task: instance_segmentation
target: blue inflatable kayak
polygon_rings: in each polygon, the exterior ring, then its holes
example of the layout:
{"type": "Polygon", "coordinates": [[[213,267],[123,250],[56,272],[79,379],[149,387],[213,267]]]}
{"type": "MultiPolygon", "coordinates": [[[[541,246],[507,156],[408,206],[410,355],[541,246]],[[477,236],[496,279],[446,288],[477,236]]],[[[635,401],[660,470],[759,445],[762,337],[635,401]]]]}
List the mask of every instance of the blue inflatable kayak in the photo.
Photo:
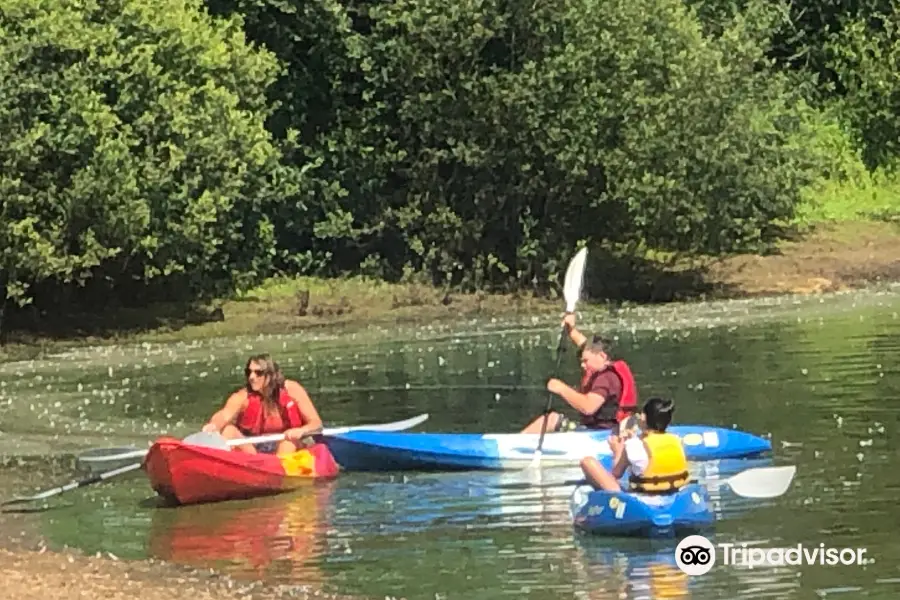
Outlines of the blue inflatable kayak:
{"type": "MultiPolygon", "coordinates": [[[[539,434],[503,433],[498,434],[354,431],[335,435],[327,435],[323,438],[337,461],[345,470],[368,471],[401,470],[515,470],[525,468],[532,460],[539,438],[539,434]]],[[[668,431],[681,437],[688,460],[696,461],[755,457],[772,450],[769,440],[739,430],[693,425],[669,426],[668,431]]],[[[548,465],[576,465],[586,456],[612,456],[607,440],[609,431],[574,431],[546,434],[542,450],[542,463],[548,465]]]]}
{"type": "Polygon", "coordinates": [[[706,488],[697,484],[689,484],[676,494],[650,495],[595,490],[589,485],[579,486],[573,493],[570,500],[570,507],[575,527],[580,530],[601,535],[613,535],[655,537],[684,536],[712,527],[715,521],[715,515],[710,506],[711,502],[706,488]]]}

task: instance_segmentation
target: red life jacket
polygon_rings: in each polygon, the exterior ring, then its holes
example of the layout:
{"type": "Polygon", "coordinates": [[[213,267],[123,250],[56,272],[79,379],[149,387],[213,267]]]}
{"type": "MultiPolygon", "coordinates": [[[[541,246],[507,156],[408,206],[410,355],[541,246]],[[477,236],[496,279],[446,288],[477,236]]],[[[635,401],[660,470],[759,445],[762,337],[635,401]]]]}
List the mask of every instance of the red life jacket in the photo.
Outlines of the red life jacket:
{"type": "MultiPolygon", "coordinates": [[[[601,407],[593,414],[583,416],[582,421],[585,426],[591,428],[611,427],[616,423],[636,412],[637,406],[637,394],[635,380],[629,366],[622,360],[611,362],[608,368],[613,371],[620,380],[622,387],[620,395],[607,398],[601,407]]],[[[599,376],[603,371],[587,370],[581,379],[581,392],[586,393],[595,377],[599,376]]]]}
{"type": "MultiPolygon", "coordinates": [[[[262,434],[265,417],[261,395],[255,392],[248,392],[248,402],[247,406],[238,418],[236,426],[247,436],[256,436],[262,434]]],[[[304,420],[296,403],[283,386],[279,392],[278,403],[282,420],[285,425],[284,430],[299,427],[304,424],[304,420]]]]}

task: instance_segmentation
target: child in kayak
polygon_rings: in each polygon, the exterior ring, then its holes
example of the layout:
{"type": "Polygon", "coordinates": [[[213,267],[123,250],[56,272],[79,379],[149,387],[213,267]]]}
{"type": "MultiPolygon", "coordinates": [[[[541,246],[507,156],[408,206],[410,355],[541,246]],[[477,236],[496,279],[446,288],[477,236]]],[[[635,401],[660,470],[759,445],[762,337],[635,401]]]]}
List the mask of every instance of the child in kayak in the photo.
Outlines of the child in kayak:
{"type": "Polygon", "coordinates": [[[622,491],[619,480],[630,467],[629,487],[628,491],[640,493],[663,494],[677,491],[689,482],[687,459],[680,438],[666,431],[671,421],[674,410],[674,401],[653,396],[644,405],[640,416],[643,432],[639,434],[632,430],[622,431],[620,435],[609,435],[609,445],[613,452],[613,465],[612,472],[606,470],[595,457],[586,457],[580,463],[588,482],[595,488],[613,492],[622,491]]]}
{"type": "MultiPolygon", "coordinates": [[[[567,313],[562,322],[569,333],[569,337],[579,350],[583,376],[578,390],[555,378],[550,379],[547,384],[548,391],[559,396],[582,415],[580,421],[571,420],[560,413],[552,412],[547,416],[547,433],[583,429],[597,430],[612,429],[617,432],[620,422],[632,416],[636,409],[638,396],[635,380],[626,362],[621,360],[612,361],[609,356],[609,343],[596,336],[590,340],[575,327],[575,314],[567,313]]],[[[540,433],[545,416],[541,415],[526,426],[521,433],[540,433]]]]}
{"type": "Polygon", "coordinates": [[[278,364],[267,353],[249,357],[245,367],[246,385],[230,395],[222,409],[216,412],[201,430],[205,432],[217,432],[227,439],[236,439],[273,433],[284,433],[287,439],[270,444],[260,444],[259,449],[252,444],[239,445],[237,449],[250,453],[264,452],[282,455],[297,451],[303,438],[319,431],[323,426],[321,418],[304,388],[297,381],[285,379],[278,364]]]}

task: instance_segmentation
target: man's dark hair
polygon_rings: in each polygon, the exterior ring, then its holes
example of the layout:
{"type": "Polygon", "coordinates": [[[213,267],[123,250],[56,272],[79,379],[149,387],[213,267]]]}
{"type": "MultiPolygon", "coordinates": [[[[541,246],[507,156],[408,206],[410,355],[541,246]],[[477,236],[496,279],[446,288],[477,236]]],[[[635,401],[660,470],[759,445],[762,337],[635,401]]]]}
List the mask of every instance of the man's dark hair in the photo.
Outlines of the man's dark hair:
{"type": "Polygon", "coordinates": [[[596,353],[604,353],[608,356],[612,357],[612,341],[600,335],[593,335],[591,338],[586,340],[579,349],[579,356],[586,350],[596,353]]]}

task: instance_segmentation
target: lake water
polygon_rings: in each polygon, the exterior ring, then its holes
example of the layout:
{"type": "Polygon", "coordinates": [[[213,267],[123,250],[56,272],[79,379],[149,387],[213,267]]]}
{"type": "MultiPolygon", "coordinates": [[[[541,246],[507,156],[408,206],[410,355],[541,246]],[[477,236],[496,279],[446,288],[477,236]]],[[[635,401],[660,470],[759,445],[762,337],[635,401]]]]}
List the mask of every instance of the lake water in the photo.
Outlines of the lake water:
{"type": "MultiPolygon", "coordinates": [[[[900,412],[900,292],[896,288],[818,298],[690,304],[587,313],[578,326],[618,337],[618,350],[636,372],[642,397],[662,393],[676,398],[676,422],[734,427],[773,438],[774,456],[761,464],[796,464],[799,472],[784,497],[763,501],[713,494],[719,520],[713,542],[769,547],[864,548],[869,562],[861,566],[808,565],[761,568],[716,566],[709,574],[691,578],[676,569],[672,543],[587,536],[574,533],[567,504],[570,488],[556,484],[579,476],[578,468],[547,469],[529,486],[521,473],[346,473],[333,482],[266,499],[170,509],[156,507],[148,483],[138,474],[58,496],[48,511],[2,516],[5,529],[38,531],[56,546],[68,545],[127,558],[156,557],[190,565],[216,567],[234,575],[369,597],[476,600],[498,598],[894,598],[900,591],[900,547],[892,531],[900,518],[896,502],[900,479],[894,469],[900,412]]],[[[0,364],[0,453],[7,457],[0,478],[4,498],[67,482],[74,474],[66,457],[92,446],[146,444],[159,434],[188,435],[241,383],[246,356],[264,350],[274,354],[286,372],[305,383],[328,425],[392,421],[428,411],[427,431],[516,431],[544,408],[543,384],[554,369],[555,314],[504,320],[471,320],[453,324],[204,341],[77,349],[41,360],[0,364]]],[[[700,481],[709,485],[760,461],[727,461],[693,464],[700,481]]],[[[563,378],[577,382],[578,366],[570,345],[563,359],[563,378]]]]}

